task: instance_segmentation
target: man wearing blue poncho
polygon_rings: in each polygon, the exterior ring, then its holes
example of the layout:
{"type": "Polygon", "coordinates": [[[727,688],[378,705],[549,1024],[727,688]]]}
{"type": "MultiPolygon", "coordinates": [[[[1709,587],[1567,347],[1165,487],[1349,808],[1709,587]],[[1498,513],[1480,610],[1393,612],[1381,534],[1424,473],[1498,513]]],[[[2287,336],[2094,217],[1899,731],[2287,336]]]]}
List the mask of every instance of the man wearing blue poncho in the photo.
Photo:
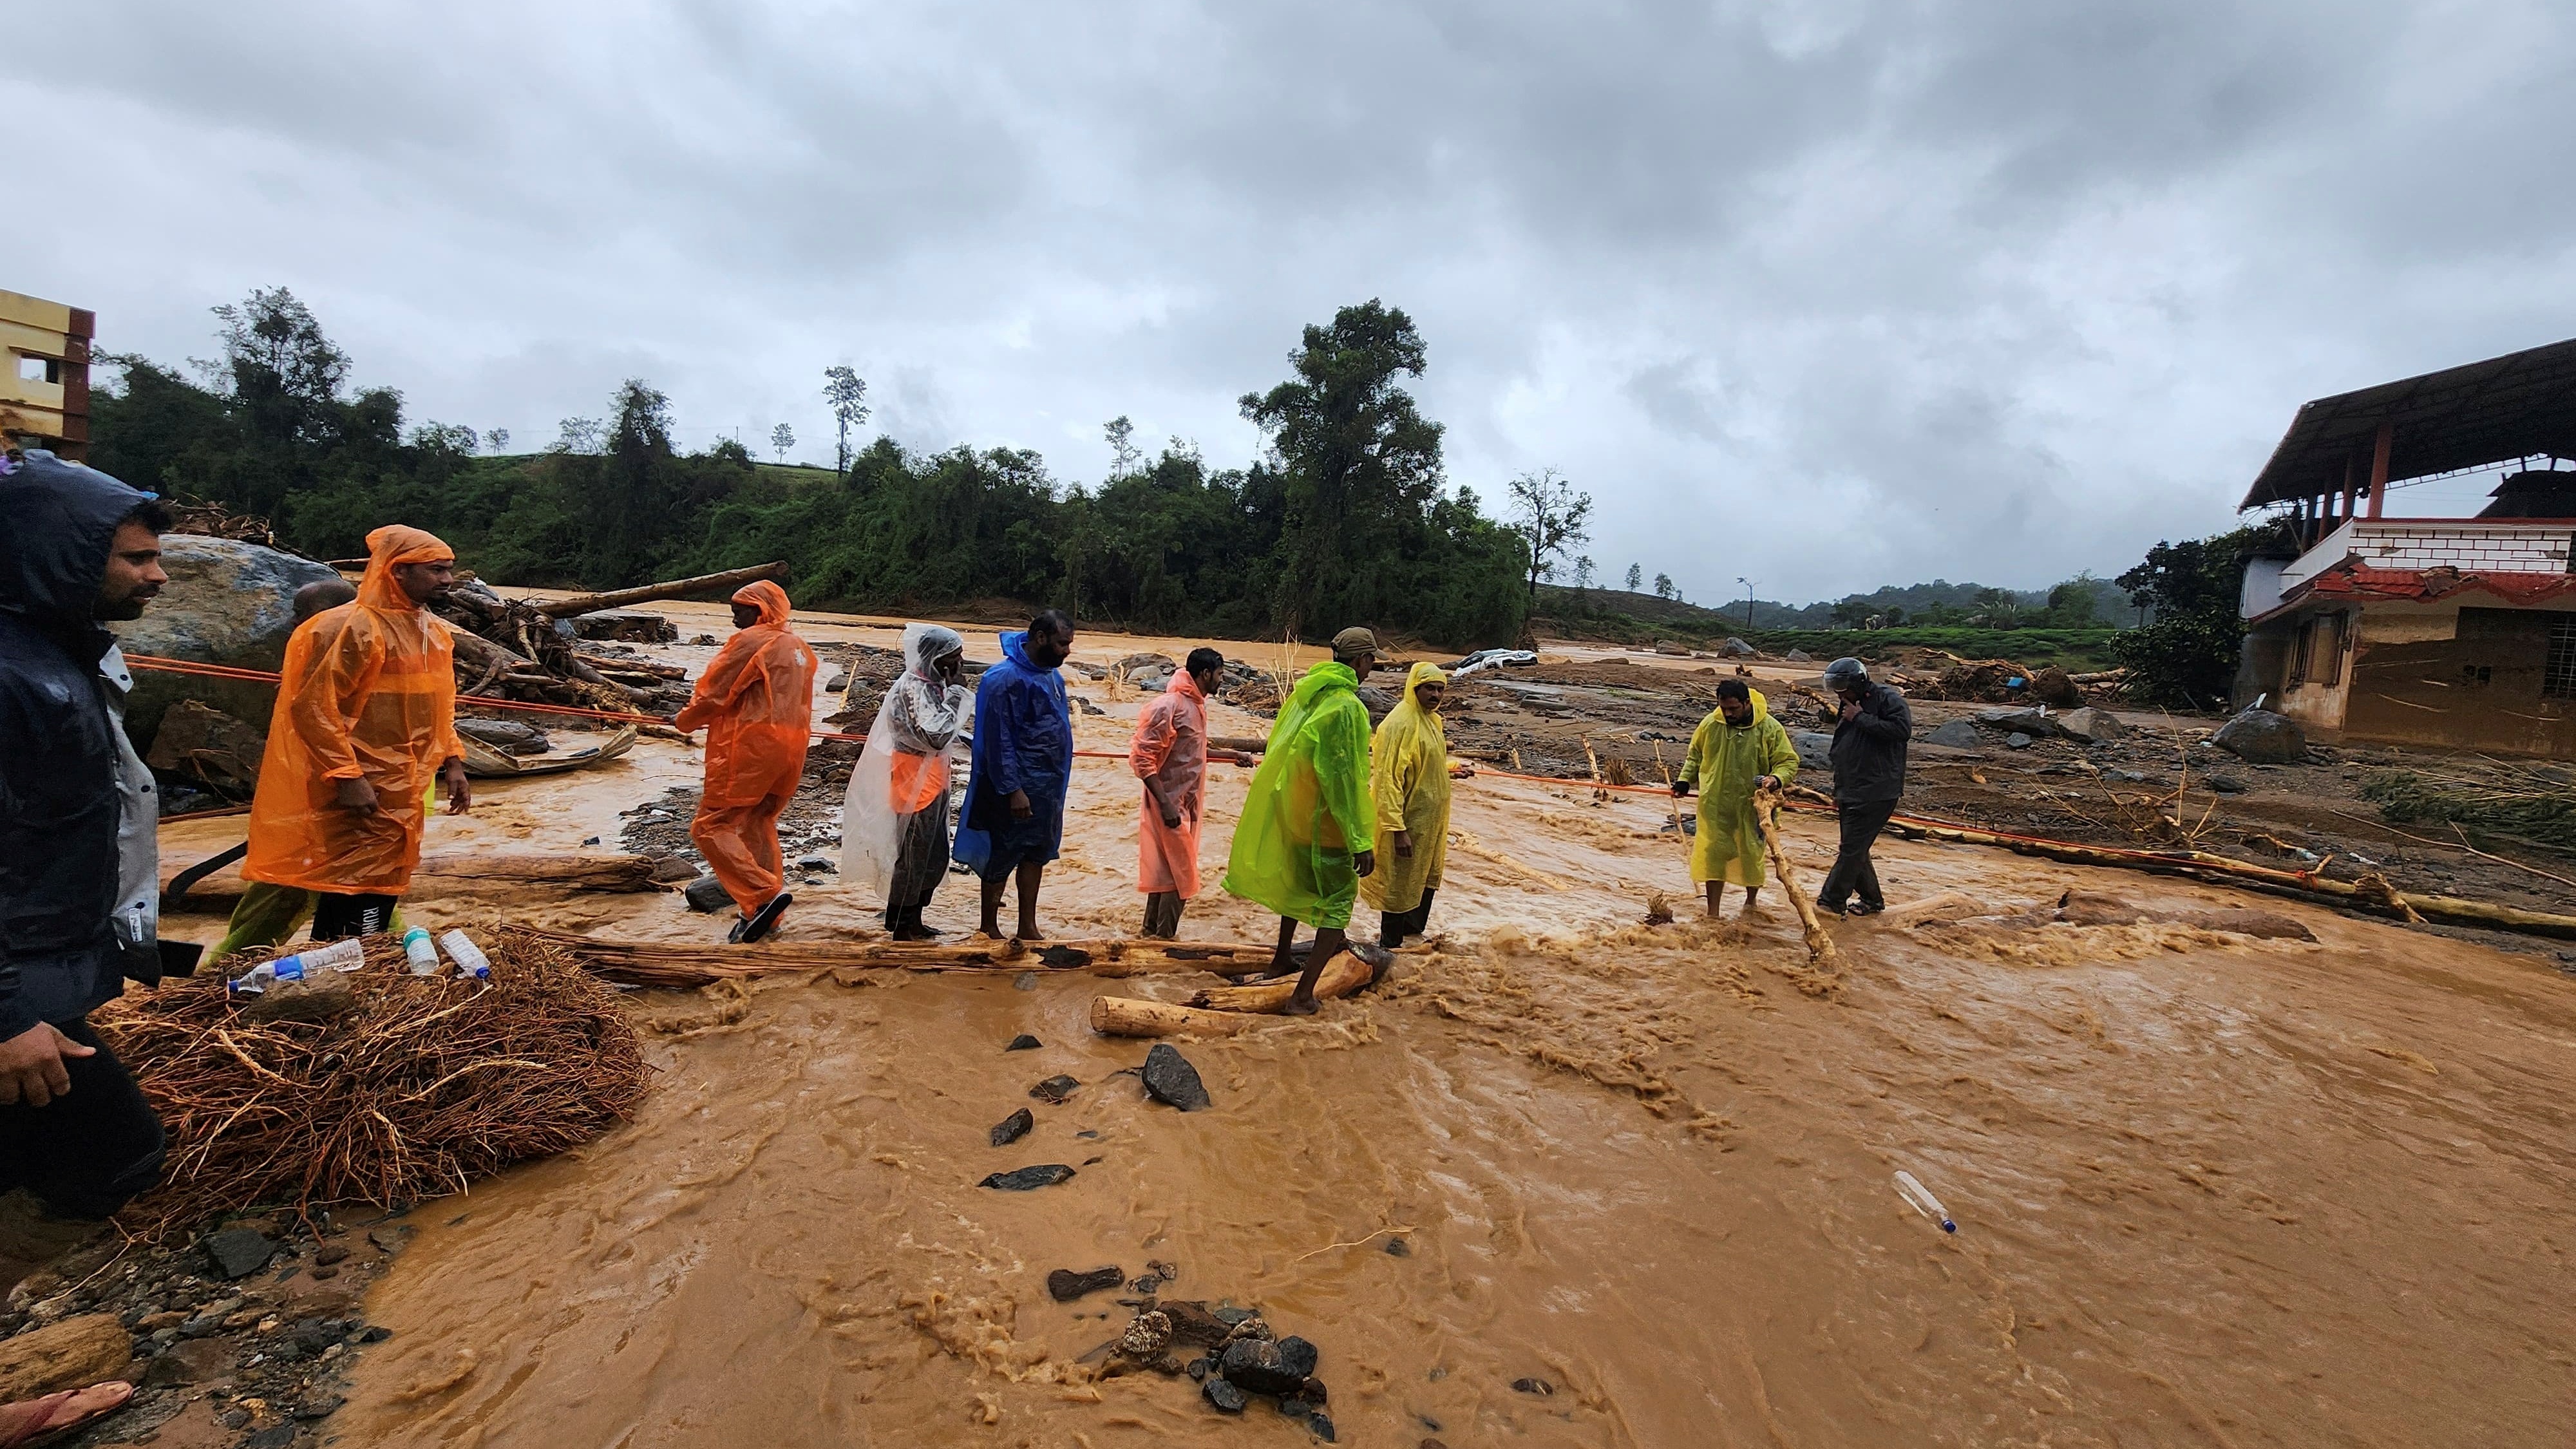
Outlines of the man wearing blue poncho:
{"type": "Polygon", "coordinates": [[[985,670],[977,687],[970,778],[953,854],[979,876],[982,884],[982,932],[999,939],[998,915],[1005,884],[1017,875],[1019,915],[1015,939],[1042,940],[1035,911],[1045,864],[1058,856],[1073,753],[1072,731],[1066,691],[1058,671],[1071,651],[1075,631],[1071,618],[1052,608],[1036,615],[1027,631],[1000,635],[1004,661],[985,670]]]}

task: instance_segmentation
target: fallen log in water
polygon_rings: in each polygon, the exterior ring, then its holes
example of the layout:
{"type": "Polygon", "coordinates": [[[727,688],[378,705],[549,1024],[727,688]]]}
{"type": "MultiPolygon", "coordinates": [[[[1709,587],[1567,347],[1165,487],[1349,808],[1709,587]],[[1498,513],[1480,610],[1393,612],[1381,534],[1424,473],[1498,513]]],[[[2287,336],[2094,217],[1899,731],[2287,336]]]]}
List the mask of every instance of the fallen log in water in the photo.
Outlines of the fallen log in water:
{"type": "Polygon", "coordinates": [[[1777,827],[1777,814],[1782,802],[1781,792],[1777,788],[1757,789],[1754,803],[1756,821],[1775,874],[1801,920],[1804,937],[1811,961],[1817,967],[1830,971],[1836,959],[1834,944],[1822,927],[1815,908],[1799,884],[1780,842],[1777,827]]]}
{"type": "Polygon", "coordinates": [[[527,927],[526,933],[560,947],[589,970],[613,980],[648,986],[697,987],[724,980],[794,972],[845,969],[893,969],[923,972],[1028,971],[1079,971],[1112,978],[1157,971],[1205,971],[1222,975],[1249,974],[1266,968],[1275,953],[1267,946],[1117,940],[1026,943],[978,938],[956,943],[859,940],[766,942],[748,945],[621,941],[527,927]]]}
{"type": "MultiPolygon", "coordinates": [[[[669,888],[653,878],[654,861],[634,855],[571,856],[503,853],[437,853],[422,858],[406,894],[415,899],[499,893],[561,892],[572,893],[649,893],[669,888]]],[[[183,894],[174,889],[195,866],[177,872],[163,887],[170,910],[201,914],[232,909],[240,900],[246,884],[233,876],[207,884],[202,876],[188,882],[191,889],[183,894]]]]}
{"type": "Polygon", "coordinates": [[[736,589],[755,581],[777,578],[788,570],[788,562],[781,560],[756,566],[707,575],[671,580],[631,588],[583,595],[552,601],[529,601],[536,610],[552,619],[568,619],[584,614],[674,598],[693,593],[736,589]]]}
{"type": "Polygon", "coordinates": [[[1229,1011],[1213,1011],[1136,998],[1102,996],[1095,998],[1090,1011],[1090,1025],[1097,1034],[1126,1037],[1160,1037],[1185,1034],[1205,1036],[1229,1036],[1275,1020],[1263,1015],[1229,1011]]]}
{"type": "MultiPolygon", "coordinates": [[[[1294,979],[1283,979],[1263,984],[1204,989],[1194,994],[1188,1004],[1194,1008],[1233,1012],[1279,1014],[1295,991],[1294,979]]],[[[1320,1000],[1348,996],[1369,984],[1376,977],[1373,968],[1347,951],[1336,953],[1318,978],[1314,995],[1320,1000]]]]}

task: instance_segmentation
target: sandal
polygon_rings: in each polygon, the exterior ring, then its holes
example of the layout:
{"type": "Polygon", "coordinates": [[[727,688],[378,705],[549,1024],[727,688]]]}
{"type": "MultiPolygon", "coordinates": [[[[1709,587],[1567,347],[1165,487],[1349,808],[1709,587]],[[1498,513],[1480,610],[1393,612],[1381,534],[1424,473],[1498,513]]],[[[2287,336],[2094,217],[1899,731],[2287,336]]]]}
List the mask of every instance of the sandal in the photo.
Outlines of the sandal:
{"type": "Polygon", "coordinates": [[[792,902],[792,894],[781,892],[760,908],[757,912],[742,923],[736,941],[740,944],[756,943],[770,932],[792,902]]]}

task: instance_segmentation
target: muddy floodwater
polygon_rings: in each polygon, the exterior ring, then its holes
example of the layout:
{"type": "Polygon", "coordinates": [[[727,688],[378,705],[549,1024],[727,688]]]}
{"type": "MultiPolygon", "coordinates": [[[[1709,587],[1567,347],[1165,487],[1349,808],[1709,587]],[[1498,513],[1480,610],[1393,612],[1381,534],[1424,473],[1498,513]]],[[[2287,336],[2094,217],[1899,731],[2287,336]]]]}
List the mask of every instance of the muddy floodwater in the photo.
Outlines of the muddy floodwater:
{"type": "MultiPolygon", "coordinates": [[[[418,1232],[366,1308],[396,1336],[367,1355],[333,1429],[346,1444],[601,1449],[735,1445],[1306,1445],[1314,1435],[1260,1401],[1239,1421],[1214,1413],[1187,1377],[1098,1377],[1084,1358],[1125,1325],[1124,1289],[1058,1304],[1043,1285],[1050,1269],[1175,1267],[1163,1296],[1258,1306],[1276,1330],[1315,1341],[1339,1443],[1375,1445],[2538,1445],[2567,1443],[2576,1414],[2576,1214],[2576,983],[2543,959],[2190,884],[1892,840],[1880,854],[1891,901],[1960,893],[1942,910],[1834,925],[1841,971],[1811,971],[1784,899],[1751,928],[1701,923],[1663,803],[1491,778],[1462,786],[1432,949],[1406,952],[1378,991],[1237,1039],[1182,1042],[1215,1102],[1192,1115],[1148,1102],[1134,1076],[1147,1044],[1093,1036],[1086,1010],[1101,992],[1178,999],[1213,978],[867,974],[765,980],[751,995],[638,993],[660,1076],[638,1121],[586,1149],[414,1210],[418,1232]],[[1963,921],[2051,900],[2075,887],[2162,914],[2260,905],[2317,937],[2267,940],[2178,922],[2091,926],[1963,921]],[[979,1188],[986,1174],[1042,1162],[1074,1167],[1071,1181],[1023,1194],[979,1188]],[[1892,1190],[1898,1168],[1930,1185],[1959,1224],[1948,1236],[1892,1190]],[[1026,1106],[1036,1130],[997,1150],[987,1129],[1026,1106]],[[1650,890],[1677,896],[1678,925],[1641,925],[1650,890]],[[1059,1106],[1028,1091],[1058,1073],[1082,1084],[1059,1106]]],[[[630,759],[591,773],[487,786],[473,817],[435,824],[430,850],[572,848],[695,769],[692,751],[650,740],[630,759]]],[[[1099,938],[1132,929],[1136,787],[1114,761],[1084,761],[1042,921],[1056,935],[1099,938]]],[[[505,914],[622,937],[708,939],[722,924],[662,896],[548,899],[505,914]]],[[[1184,938],[1266,941],[1274,924],[1212,890],[1244,777],[1217,771],[1209,814],[1209,883],[1184,938]]],[[[837,883],[799,887],[786,940],[873,929],[872,901],[837,883]]],[[[1122,749],[1135,707],[1086,684],[1081,748],[1122,749]]],[[[1826,825],[1794,820],[1791,850],[1811,884],[1831,855],[1826,825]]],[[[954,931],[972,923],[972,879],[951,876],[929,919],[954,931]]],[[[1259,734],[1258,718],[1219,710],[1214,733],[1259,734]]],[[[1137,642],[1086,640],[1078,658],[1113,659],[1137,642]]]]}

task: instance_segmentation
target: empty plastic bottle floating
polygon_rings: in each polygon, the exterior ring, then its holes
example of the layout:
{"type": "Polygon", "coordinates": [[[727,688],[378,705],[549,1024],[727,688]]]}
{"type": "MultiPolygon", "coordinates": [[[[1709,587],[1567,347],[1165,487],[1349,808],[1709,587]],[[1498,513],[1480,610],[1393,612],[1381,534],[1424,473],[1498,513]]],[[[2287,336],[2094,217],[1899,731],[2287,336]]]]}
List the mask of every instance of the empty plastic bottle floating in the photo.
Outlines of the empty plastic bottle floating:
{"type": "Polygon", "coordinates": [[[1955,1233],[1958,1228],[1939,1199],[1908,1171],[1900,1170],[1894,1174],[1894,1185],[1901,1197],[1917,1210],[1938,1223],[1945,1233],[1955,1233]]]}

